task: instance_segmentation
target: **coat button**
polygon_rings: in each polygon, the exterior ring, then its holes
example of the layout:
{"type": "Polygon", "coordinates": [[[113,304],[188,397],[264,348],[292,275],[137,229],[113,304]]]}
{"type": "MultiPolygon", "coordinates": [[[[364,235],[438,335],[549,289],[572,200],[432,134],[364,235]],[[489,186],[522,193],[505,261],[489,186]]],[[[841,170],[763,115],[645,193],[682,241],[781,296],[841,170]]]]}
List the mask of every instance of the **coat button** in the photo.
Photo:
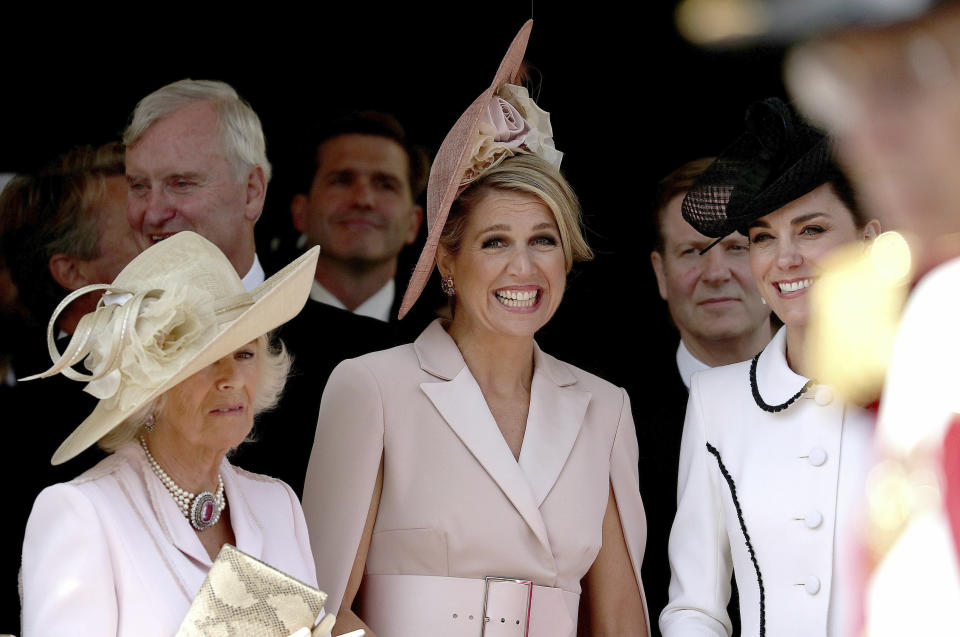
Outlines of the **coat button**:
{"type": "Polygon", "coordinates": [[[808,576],[805,581],[804,584],[806,592],[810,595],[815,595],[819,592],[820,588],[820,582],[818,578],[814,576],[808,576]]]}
{"type": "Polygon", "coordinates": [[[814,400],[818,405],[823,406],[829,405],[833,400],[833,392],[831,388],[827,386],[819,386],[816,390],[814,396],[814,400]]]}
{"type": "Polygon", "coordinates": [[[827,459],[827,455],[824,449],[816,447],[811,449],[808,455],[809,462],[815,466],[821,466],[825,463],[827,459]]]}
{"type": "Polygon", "coordinates": [[[821,525],[823,521],[823,517],[820,511],[812,510],[807,512],[805,516],[804,521],[805,525],[810,529],[816,529],[821,525]]]}

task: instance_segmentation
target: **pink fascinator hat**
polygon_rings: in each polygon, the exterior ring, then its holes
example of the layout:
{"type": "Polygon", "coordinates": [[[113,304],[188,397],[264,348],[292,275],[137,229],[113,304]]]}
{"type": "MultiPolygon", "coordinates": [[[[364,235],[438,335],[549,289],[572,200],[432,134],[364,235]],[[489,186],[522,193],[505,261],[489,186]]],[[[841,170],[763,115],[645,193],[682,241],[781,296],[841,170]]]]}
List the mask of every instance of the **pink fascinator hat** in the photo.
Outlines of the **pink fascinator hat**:
{"type": "Polygon", "coordinates": [[[399,318],[403,318],[419,297],[434,267],[437,247],[452,204],[464,189],[506,158],[519,153],[534,153],[558,168],[563,154],[554,149],[549,114],[537,107],[524,87],[516,85],[533,22],[529,19],[518,32],[501,62],[492,83],[465,111],[445,137],[432,164],[427,189],[427,216],[428,234],[424,248],[415,266],[400,307],[399,318]]]}

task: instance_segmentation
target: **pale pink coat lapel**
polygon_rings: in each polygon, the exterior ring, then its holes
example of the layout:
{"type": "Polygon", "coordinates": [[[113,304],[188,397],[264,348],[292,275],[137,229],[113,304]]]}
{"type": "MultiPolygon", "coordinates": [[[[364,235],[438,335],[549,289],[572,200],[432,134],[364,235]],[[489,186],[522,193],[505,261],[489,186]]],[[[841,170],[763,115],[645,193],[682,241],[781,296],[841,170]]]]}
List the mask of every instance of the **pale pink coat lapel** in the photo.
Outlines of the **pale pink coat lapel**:
{"type": "Polygon", "coordinates": [[[579,434],[592,394],[575,388],[576,378],[564,365],[535,346],[535,369],[531,390],[531,398],[524,439],[519,458],[519,463],[531,485],[537,506],[543,503],[558,478],[579,434]]]}
{"type": "Polygon", "coordinates": [[[501,434],[478,385],[464,361],[456,345],[439,323],[435,321],[413,344],[423,370],[437,377],[441,381],[421,383],[420,387],[450,427],[499,487],[524,519],[540,542],[549,550],[550,545],[546,528],[538,508],[554,485],[569,455],[583,422],[591,394],[574,389],[575,377],[559,363],[536,348],[535,367],[527,425],[519,463],[514,458],[501,434]]]}

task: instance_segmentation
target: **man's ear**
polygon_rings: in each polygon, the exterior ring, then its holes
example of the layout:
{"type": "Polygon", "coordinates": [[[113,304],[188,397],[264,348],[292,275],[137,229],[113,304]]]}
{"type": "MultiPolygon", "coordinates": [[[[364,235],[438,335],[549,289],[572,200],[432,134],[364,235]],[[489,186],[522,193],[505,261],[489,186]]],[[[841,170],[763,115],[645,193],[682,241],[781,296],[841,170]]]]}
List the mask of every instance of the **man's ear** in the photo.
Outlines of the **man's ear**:
{"type": "Polygon", "coordinates": [[[308,198],[306,194],[296,194],[291,201],[291,209],[293,224],[296,230],[302,234],[306,234],[306,222],[308,198]]]}
{"type": "Polygon", "coordinates": [[[262,212],[265,201],[265,195],[267,188],[267,184],[264,172],[262,167],[258,165],[252,168],[247,177],[246,184],[246,201],[244,213],[244,217],[251,222],[256,222],[262,212]]]}
{"type": "Polygon", "coordinates": [[[421,206],[414,204],[411,209],[410,216],[410,227],[408,235],[405,241],[405,245],[411,245],[416,239],[421,225],[423,221],[423,210],[421,206]]]}
{"type": "Polygon", "coordinates": [[[656,278],[659,291],[661,298],[666,301],[668,300],[668,296],[666,278],[664,271],[663,256],[659,251],[655,250],[650,253],[651,262],[656,278]]]}
{"type": "Polygon", "coordinates": [[[84,269],[82,266],[83,261],[76,257],[60,253],[51,256],[48,263],[48,267],[52,277],[60,286],[69,291],[73,291],[91,283],[85,275],[84,269]]]}

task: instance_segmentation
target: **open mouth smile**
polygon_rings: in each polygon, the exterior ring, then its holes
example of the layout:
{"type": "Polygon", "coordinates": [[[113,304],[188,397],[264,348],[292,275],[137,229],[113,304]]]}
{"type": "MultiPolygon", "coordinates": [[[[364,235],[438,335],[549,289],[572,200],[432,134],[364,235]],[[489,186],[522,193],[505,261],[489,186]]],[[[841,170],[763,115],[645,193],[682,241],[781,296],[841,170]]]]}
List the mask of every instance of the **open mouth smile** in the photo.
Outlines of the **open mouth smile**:
{"type": "Polygon", "coordinates": [[[783,281],[775,282],[774,285],[781,296],[795,296],[804,291],[812,285],[813,279],[808,278],[791,281],[783,281]]]}
{"type": "Polygon", "coordinates": [[[542,291],[540,288],[527,289],[504,288],[495,291],[495,295],[498,301],[504,306],[513,310],[531,310],[537,307],[541,301],[542,291]]]}

